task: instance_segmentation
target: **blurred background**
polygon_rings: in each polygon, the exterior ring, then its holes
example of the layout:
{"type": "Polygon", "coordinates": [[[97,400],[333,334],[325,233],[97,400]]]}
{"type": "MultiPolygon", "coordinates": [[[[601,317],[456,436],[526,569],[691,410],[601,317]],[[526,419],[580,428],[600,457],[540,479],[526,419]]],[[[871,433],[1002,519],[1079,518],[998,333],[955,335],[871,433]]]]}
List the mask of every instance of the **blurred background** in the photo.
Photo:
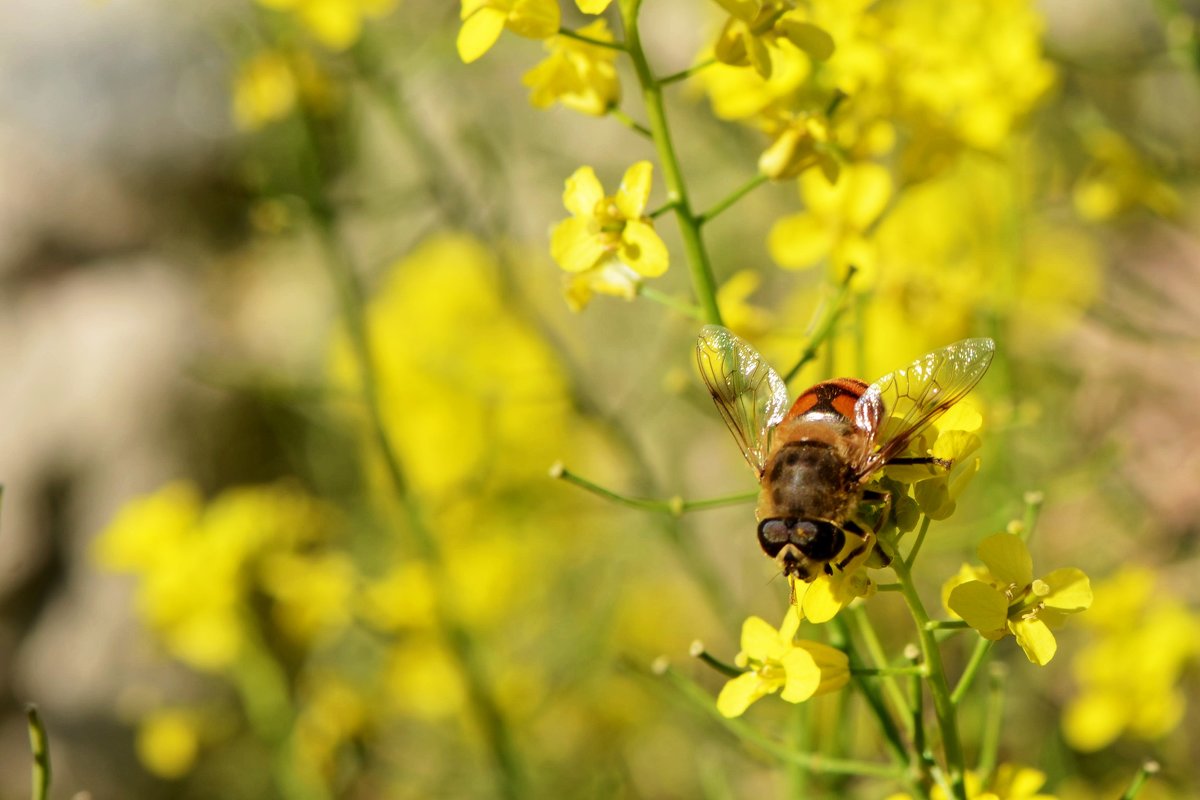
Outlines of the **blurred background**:
{"type": "MultiPolygon", "coordinates": [[[[506,33],[476,64],[456,53],[460,5],[442,0],[226,0],[202,4],[10,0],[0,6],[0,433],[0,798],[27,797],[29,752],[23,704],[38,703],[50,732],[56,798],[743,797],[784,794],[788,770],[737,739],[648,669],[661,655],[714,696],[724,679],[686,655],[693,639],[732,661],[744,617],[783,618],[788,589],[755,543],[749,504],[683,515],[627,508],[548,475],[552,463],[632,498],[703,500],[757,488],[691,366],[698,323],[678,228],[669,212],[655,218],[672,266],[634,301],[600,295],[573,311],[548,247],[567,176],[590,164],[610,194],[634,160],[655,162],[650,210],[667,200],[654,145],[615,117],[531,104],[526,74],[558,45],[506,33]],[[378,406],[363,401],[362,348],[369,350],[378,406]]],[[[1032,548],[1037,572],[1078,565],[1091,575],[1097,604],[1062,632],[1057,658],[1039,669],[1009,639],[993,651],[1011,667],[1001,759],[1044,770],[1049,792],[1064,798],[1117,797],[1145,757],[1165,767],[1142,797],[1197,797],[1200,753],[1200,525],[1200,195],[1200,10],[1193,3],[1145,0],[833,3],[797,3],[834,36],[835,56],[815,67],[798,51],[767,82],[747,67],[712,66],[666,88],[668,116],[695,207],[709,209],[757,175],[760,154],[797,118],[818,119],[841,169],[833,189],[815,166],[756,188],[704,228],[725,319],[782,371],[799,357],[817,322],[837,309],[835,332],[791,388],[843,373],[871,380],[959,337],[993,335],[999,357],[979,390],[983,467],[952,518],[934,527],[917,573],[930,602],[982,538],[1022,516],[1026,491],[1045,495],[1032,548]],[[820,117],[835,89],[848,95],[831,118],[820,117]],[[849,263],[860,270],[840,294],[849,263]]],[[[642,42],[659,76],[704,62],[728,15],[715,1],[644,0],[642,42]]],[[[781,739],[802,728],[820,753],[878,753],[859,700],[846,692],[800,708],[763,702],[745,720],[781,739]]],[[[891,652],[912,634],[894,593],[868,604],[891,652]]],[[[620,109],[637,123],[647,119],[628,59],[615,58],[620,109]]],[[[861,782],[812,788],[813,796],[883,797],[890,788],[861,782]]],[[[595,23],[563,0],[563,27],[595,23]]],[[[952,675],[962,668],[967,645],[948,655],[952,675]]],[[[602,16],[621,38],[615,6],[602,16]]],[[[968,751],[979,743],[966,710],[968,751]]]]}

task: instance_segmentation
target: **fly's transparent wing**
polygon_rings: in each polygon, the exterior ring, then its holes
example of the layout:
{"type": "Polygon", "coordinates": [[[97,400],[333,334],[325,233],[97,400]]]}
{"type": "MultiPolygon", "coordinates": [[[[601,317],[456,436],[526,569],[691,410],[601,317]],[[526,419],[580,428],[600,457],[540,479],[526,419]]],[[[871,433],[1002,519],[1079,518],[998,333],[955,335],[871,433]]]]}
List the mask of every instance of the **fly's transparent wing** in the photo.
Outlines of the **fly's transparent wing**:
{"type": "Polygon", "coordinates": [[[706,325],[697,340],[696,352],[700,373],[717,407],[746,459],[760,477],[763,471],[770,444],[771,431],[782,419],[788,407],[787,389],[782,380],[754,348],[725,328],[715,325],[706,325]]]}
{"type": "Polygon", "coordinates": [[[867,448],[863,462],[856,466],[859,479],[865,480],[892,458],[904,451],[907,445],[971,390],[979,382],[991,363],[995,348],[994,340],[987,338],[975,338],[963,340],[928,354],[906,367],[881,378],[868,388],[855,406],[856,425],[867,433],[872,446],[867,448]]]}

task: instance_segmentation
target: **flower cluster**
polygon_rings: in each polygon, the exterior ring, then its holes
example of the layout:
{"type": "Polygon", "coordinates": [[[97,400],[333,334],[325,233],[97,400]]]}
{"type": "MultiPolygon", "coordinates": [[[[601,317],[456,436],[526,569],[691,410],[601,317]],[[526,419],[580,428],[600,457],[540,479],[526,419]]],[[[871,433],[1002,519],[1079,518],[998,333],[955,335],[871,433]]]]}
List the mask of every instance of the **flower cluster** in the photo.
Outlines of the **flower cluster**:
{"type": "Polygon", "coordinates": [[[1060,626],[1067,616],[1088,609],[1092,602],[1092,590],[1087,576],[1078,568],[1060,568],[1041,578],[1034,578],[1031,556],[1023,540],[1015,534],[1003,533],[990,536],[979,545],[978,552],[984,568],[966,565],[943,588],[944,603],[949,611],[965,621],[985,638],[997,640],[1011,633],[1032,663],[1046,665],[1055,655],[1057,644],[1052,629],[1060,626]]]}

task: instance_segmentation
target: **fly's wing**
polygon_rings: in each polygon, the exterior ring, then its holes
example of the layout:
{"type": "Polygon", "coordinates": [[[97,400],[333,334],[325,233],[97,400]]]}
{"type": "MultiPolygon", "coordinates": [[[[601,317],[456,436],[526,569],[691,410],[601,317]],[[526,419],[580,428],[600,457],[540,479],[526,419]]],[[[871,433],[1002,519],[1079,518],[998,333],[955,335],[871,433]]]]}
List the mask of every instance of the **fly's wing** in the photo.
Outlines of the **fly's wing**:
{"type": "Polygon", "coordinates": [[[782,380],[754,348],[725,328],[717,325],[706,325],[697,340],[696,353],[700,373],[716,405],[747,461],[761,478],[765,466],[772,429],[782,420],[788,405],[787,389],[782,380]]]}
{"type": "Polygon", "coordinates": [[[989,337],[963,340],[928,354],[906,367],[883,377],[867,388],[855,407],[856,426],[866,432],[869,443],[856,469],[859,480],[864,481],[891,459],[903,452],[907,445],[971,390],[979,382],[992,361],[996,344],[989,337]]]}

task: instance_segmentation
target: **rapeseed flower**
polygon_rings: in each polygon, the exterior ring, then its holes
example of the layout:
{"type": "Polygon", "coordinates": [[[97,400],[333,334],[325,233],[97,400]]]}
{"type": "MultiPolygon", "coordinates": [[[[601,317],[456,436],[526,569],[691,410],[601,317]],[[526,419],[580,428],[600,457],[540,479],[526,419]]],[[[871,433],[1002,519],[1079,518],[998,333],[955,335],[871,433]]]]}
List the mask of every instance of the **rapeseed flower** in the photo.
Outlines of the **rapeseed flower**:
{"type": "Polygon", "coordinates": [[[798,9],[788,0],[716,0],[730,14],[714,47],[716,60],[731,66],[751,66],[762,78],[770,78],[773,71],[771,51],[791,45],[815,60],[824,61],[834,52],[834,41],[826,31],[810,22],[803,11],[798,9]]]}
{"type": "Polygon", "coordinates": [[[787,613],[779,631],[757,616],[744,621],[741,637],[741,649],[734,663],[747,671],[725,683],[717,699],[717,709],[725,717],[739,717],[753,702],[777,691],[786,702],[799,703],[817,695],[835,691],[845,686],[850,676],[848,659],[845,653],[822,643],[795,639],[800,621],[799,614],[793,606],[787,613]]]}
{"type": "Polygon", "coordinates": [[[1180,684],[1186,669],[1200,659],[1200,617],[1157,583],[1152,572],[1144,568],[1125,568],[1096,587],[1095,602],[1084,623],[1091,633],[1082,649],[1075,655],[1070,668],[1079,688],[1066,707],[1062,720],[1063,735],[1074,749],[1091,752],[1102,749],[1126,733],[1144,740],[1156,740],[1178,727],[1186,713],[1186,695],[1180,684]]]}
{"type": "MultiPolygon", "coordinates": [[[[985,788],[979,775],[972,771],[966,771],[964,783],[968,800],[1055,800],[1055,796],[1040,791],[1047,779],[1045,773],[1033,768],[1010,764],[1001,764],[985,788]]],[[[930,795],[932,800],[951,800],[941,784],[933,786],[930,795]]],[[[887,796],[886,800],[912,800],[910,795],[902,793],[887,796]]]]}
{"type": "MultiPolygon", "coordinates": [[[[531,89],[530,101],[535,107],[546,108],[556,102],[576,111],[601,117],[617,104],[620,98],[620,85],[614,64],[617,51],[583,42],[567,36],[555,36],[547,40],[546,47],[550,55],[523,76],[523,83],[531,89]]],[[[596,40],[612,42],[613,38],[604,19],[598,19],[578,32],[596,40]]]]}
{"type": "Polygon", "coordinates": [[[177,708],[163,708],[150,713],[139,721],[135,741],[135,748],[139,761],[154,775],[168,780],[182,777],[190,771],[199,753],[200,736],[198,715],[194,711],[177,708]]]}
{"type": "Polygon", "coordinates": [[[557,0],[462,0],[461,18],[462,24],[457,39],[457,49],[460,57],[464,63],[471,63],[485,54],[495,43],[505,28],[516,34],[527,38],[546,39],[556,34],[559,28],[561,16],[557,0]]]}
{"type": "Polygon", "coordinates": [[[615,195],[607,197],[591,166],[580,167],[566,182],[563,201],[572,216],[558,224],[551,233],[551,253],[557,263],[570,274],[566,291],[568,304],[575,310],[583,309],[595,292],[632,299],[644,277],[657,277],[668,269],[668,251],[645,212],[651,188],[652,165],[646,160],[634,164],[627,170],[615,195]]]}
{"type": "Polygon", "coordinates": [[[399,0],[256,0],[260,5],[293,14],[307,31],[322,45],[331,51],[344,51],[357,42],[360,37],[364,21],[369,18],[379,18],[387,15],[397,7],[399,0]]]}
{"type": "Polygon", "coordinates": [[[967,565],[942,588],[945,606],[986,638],[996,641],[1009,633],[1013,635],[1031,662],[1043,666],[1052,659],[1058,646],[1051,629],[1060,626],[1067,615],[1085,610],[1092,604],[1092,593],[1088,577],[1077,568],[1058,569],[1041,578],[1034,578],[1031,556],[1023,540],[1014,534],[1002,533],[987,537],[979,546],[978,553],[985,565],[983,569],[967,565]]]}

